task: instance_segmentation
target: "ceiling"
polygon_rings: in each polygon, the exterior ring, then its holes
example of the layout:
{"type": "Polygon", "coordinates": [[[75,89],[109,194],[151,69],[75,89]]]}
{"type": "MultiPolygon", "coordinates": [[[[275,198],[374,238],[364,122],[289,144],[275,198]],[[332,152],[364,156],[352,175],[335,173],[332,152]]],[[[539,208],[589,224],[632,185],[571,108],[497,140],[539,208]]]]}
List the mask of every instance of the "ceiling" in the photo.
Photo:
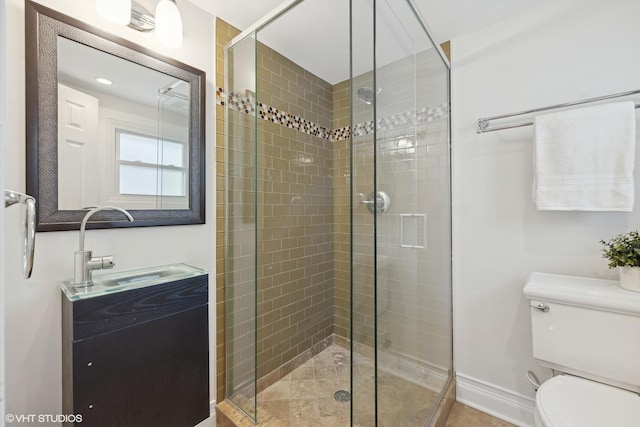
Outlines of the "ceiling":
{"type": "MultiPolygon", "coordinates": [[[[189,84],[183,81],[157,71],[65,38],[58,37],[58,64],[59,82],[67,84],[77,88],[84,88],[152,107],[157,107],[159,90],[165,90],[171,87],[170,92],[189,97],[189,84]],[[95,81],[97,77],[106,78],[113,84],[106,86],[95,81]]],[[[181,111],[188,107],[188,103],[179,101],[171,104],[171,109],[175,111],[181,111]]]]}
{"type": "MultiPolygon", "coordinates": [[[[336,83],[349,77],[349,0],[306,0],[257,34],[259,40],[287,57],[296,63],[331,83],[336,83]]],[[[492,24],[550,0],[413,0],[438,44],[492,24]]],[[[409,16],[405,0],[377,0],[378,14],[378,28],[385,32],[384,37],[378,35],[377,64],[387,63],[399,58],[403,53],[400,48],[410,41],[427,45],[425,37],[415,37],[417,29],[410,26],[415,19],[409,16]],[[382,58],[380,53],[388,55],[382,58]]],[[[283,0],[189,0],[194,4],[242,30],[255,23],[283,2],[283,0]]],[[[367,63],[371,64],[371,55],[365,47],[370,46],[371,22],[373,0],[353,0],[355,13],[354,18],[354,64],[361,64],[365,72],[367,63]]]]}

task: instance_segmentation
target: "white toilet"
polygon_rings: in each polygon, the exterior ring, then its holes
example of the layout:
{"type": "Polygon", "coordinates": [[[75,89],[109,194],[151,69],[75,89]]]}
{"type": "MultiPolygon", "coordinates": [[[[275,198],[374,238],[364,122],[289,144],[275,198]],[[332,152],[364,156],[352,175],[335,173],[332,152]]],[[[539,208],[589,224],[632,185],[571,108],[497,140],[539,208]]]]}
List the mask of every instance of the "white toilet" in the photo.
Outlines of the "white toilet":
{"type": "Polygon", "coordinates": [[[542,384],[536,393],[535,422],[537,427],[639,427],[640,421],[640,293],[624,290],[614,281],[536,273],[531,273],[523,292],[530,301],[533,344],[533,355],[542,365],[553,369],[555,376],[542,384]]]}

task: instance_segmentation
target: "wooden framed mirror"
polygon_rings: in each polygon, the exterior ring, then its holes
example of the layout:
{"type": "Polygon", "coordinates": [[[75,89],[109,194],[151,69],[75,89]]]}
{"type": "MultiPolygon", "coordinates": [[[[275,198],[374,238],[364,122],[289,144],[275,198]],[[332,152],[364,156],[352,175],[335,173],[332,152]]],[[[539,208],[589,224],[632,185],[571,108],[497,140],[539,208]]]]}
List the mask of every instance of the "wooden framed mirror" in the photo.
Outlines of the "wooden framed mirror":
{"type": "Polygon", "coordinates": [[[135,222],[123,220],[122,214],[114,211],[103,211],[92,217],[86,228],[102,228],[197,224],[205,223],[205,73],[33,2],[26,1],[26,92],[27,190],[37,201],[37,231],[77,230],[88,206],[114,205],[129,210],[135,222]]]}

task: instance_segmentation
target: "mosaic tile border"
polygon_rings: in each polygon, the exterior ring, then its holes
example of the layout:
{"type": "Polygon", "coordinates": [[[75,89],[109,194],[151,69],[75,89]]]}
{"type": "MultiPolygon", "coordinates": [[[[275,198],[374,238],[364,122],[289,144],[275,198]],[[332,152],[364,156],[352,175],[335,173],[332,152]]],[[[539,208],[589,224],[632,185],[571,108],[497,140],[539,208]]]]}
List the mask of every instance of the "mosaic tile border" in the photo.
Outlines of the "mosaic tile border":
{"type": "MultiPolygon", "coordinates": [[[[335,129],[329,129],[297,116],[259,102],[257,105],[258,115],[261,119],[293,129],[332,142],[342,141],[350,138],[352,134],[357,137],[373,133],[374,129],[373,121],[354,124],[353,129],[349,126],[335,129]]],[[[417,123],[427,123],[445,117],[448,111],[447,104],[441,104],[432,108],[424,108],[417,111],[408,111],[381,118],[376,121],[375,129],[379,131],[385,131],[407,126],[417,123]]],[[[233,110],[254,116],[256,112],[256,99],[252,96],[245,96],[232,92],[228,94],[219,86],[216,91],[216,101],[218,105],[224,106],[228,103],[233,110]]]]}

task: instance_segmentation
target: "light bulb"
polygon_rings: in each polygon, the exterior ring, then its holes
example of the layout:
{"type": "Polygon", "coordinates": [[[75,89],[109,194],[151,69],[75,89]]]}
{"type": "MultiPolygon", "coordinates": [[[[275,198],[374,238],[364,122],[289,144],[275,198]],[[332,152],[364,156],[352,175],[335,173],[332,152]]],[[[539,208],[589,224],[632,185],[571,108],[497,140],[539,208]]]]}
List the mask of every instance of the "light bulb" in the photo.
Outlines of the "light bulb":
{"type": "Polygon", "coordinates": [[[106,78],[102,77],[96,77],[95,80],[99,83],[105,85],[112,85],[113,82],[110,80],[106,78]]]}
{"type": "Polygon", "coordinates": [[[122,25],[129,25],[131,18],[131,0],[96,0],[96,4],[98,12],[103,18],[114,23],[122,25]]]}
{"type": "Polygon", "coordinates": [[[160,0],[157,5],[155,15],[156,34],[157,38],[163,45],[174,48],[178,48],[182,46],[183,36],[183,28],[182,21],[179,10],[174,0],[160,0]]]}

